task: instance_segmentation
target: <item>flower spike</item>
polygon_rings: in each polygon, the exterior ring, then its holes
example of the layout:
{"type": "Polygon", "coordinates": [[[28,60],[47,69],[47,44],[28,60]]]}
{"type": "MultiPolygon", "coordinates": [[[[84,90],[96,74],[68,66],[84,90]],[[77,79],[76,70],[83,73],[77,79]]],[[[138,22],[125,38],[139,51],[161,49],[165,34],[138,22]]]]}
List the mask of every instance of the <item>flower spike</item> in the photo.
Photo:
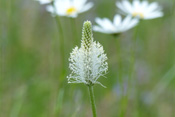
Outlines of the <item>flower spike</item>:
{"type": "Polygon", "coordinates": [[[103,86],[100,82],[97,81],[99,77],[104,75],[107,73],[108,67],[108,63],[106,62],[107,58],[106,54],[104,54],[104,51],[102,46],[100,43],[93,41],[92,25],[90,21],[86,21],[83,26],[82,35],[81,46],[80,48],[76,47],[75,47],[70,55],[69,61],[70,61],[69,67],[72,72],[71,73],[68,77],[67,75],[68,81],[68,83],[83,83],[91,86],[95,84],[99,84],[103,86]]]}

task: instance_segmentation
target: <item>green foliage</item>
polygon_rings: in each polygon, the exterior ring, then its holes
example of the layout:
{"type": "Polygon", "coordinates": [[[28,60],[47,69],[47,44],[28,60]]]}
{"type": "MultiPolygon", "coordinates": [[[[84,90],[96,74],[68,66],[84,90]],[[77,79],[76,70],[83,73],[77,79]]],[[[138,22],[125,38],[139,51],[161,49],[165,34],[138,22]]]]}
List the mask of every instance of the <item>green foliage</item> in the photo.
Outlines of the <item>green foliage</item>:
{"type": "MultiPolygon", "coordinates": [[[[32,0],[0,0],[0,117],[86,117],[91,117],[91,110],[89,102],[88,91],[86,86],[79,84],[68,84],[66,76],[60,76],[60,72],[62,69],[61,57],[59,39],[59,31],[57,28],[56,20],[46,11],[44,5],[39,5],[39,3],[32,0]]],[[[107,52],[109,67],[109,72],[105,78],[100,78],[99,81],[104,83],[107,88],[103,88],[97,85],[94,86],[94,90],[97,109],[97,115],[100,117],[120,117],[121,113],[121,107],[125,112],[125,117],[175,117],[175,84],[174,66],[175,64],[175,35],[174,31],[175,23],[175,1],[171,0],[155,0],[163,6],[165,16],[157,19],[142,21],[139,26],[124,33],[118,37],[120,43],[121,57],[122,70],[119,70],[118,55],[116,48],[116,41],[112,36],[94,32],[94,38],[103,45],[106,54],[107,52]],[[135,60],[134,71],[132,79],[128,79],[129,77],[131,49],[135,45],[135,60]],[[137,27],[137,40],[135,44],[133,43],[133,38],[137,27]],[[120,83],[118,72],[122,71],[122,83],[120,83]],[[121,90],[120,86],[124,86],[123,93],[121,90]],[[121,97],[125,98],[121,102],[121,97]],[[127,96],[129,100],[124,100],[127,96]],[[130,85],[127,81],[131,81],[130,85]],[[128,94],[128,88],[130,91],[128,94]]],[[[64,36],[65,62],[64,66],[67,76],[68,72],[68,58],[72,48],[80,44],[82,23],[86,20],[92,21],[93,26],[95,16],[104,17],[108,17],[112,19],[115,14],[119,12],[115,5],[115,0],[96,0],[94,8],[87,12],[82,14],[76,19],[75,18],[76,27],[71,27],[70,19],[65,17],[60,18],[64,36]],[[73,39],[74,35],[72,29],[76,30],[78,38],[76,43],[73,39]]],[[[91,40],[92,36],[91,25],[87,22],[83,38],[91,40]],[[90,33],[90,38],[85,34],[90,33]]]]}

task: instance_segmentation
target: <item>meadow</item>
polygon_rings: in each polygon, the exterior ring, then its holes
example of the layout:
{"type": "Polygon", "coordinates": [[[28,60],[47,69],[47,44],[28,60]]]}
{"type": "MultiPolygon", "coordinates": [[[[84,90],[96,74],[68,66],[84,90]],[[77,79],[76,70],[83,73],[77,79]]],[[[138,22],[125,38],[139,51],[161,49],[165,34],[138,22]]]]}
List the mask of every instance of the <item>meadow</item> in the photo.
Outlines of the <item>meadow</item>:
{"type": "MultiPolygon", "coordinates": [[[[66,78],[71,72],[69,68],[69,63],[68,59],[73,48],[81,44],[83,22],[88,20],[92,22],[92,25],[96,25],[95,18],[98,17],[102,18],[106,17],[112,20],[115,14],[120,13],[115,4],[117,0],[87,0],[95,5],[87,12],[79,14],[77,18],[63,17],[56,18],[46,11],[46,5],[42,5],[38,2],[33,0],[1,0],[0,3],[0,117],[91,117],[92,115],[88,90],[85,84],[68,84],[68,79],[66,78]],[[61,23],[62,31],[58,27],[61,23]],[[60,24],[57,23],[60,19],[60,24]]],[[[122,33],[116,37],[112,35],[97,32],[93,32],[94,40],[100,42],[103,46],[108,58],[108,71],[104,78],[100,76],[99,80],[106,88],[94,84],[94,93],[98,117],[175,117],[175,0],[149,0],[150,3],[156,1],[163,9],[163,17],[150,20],[141,20],[137,26],[127,31],[122,33]]]]}

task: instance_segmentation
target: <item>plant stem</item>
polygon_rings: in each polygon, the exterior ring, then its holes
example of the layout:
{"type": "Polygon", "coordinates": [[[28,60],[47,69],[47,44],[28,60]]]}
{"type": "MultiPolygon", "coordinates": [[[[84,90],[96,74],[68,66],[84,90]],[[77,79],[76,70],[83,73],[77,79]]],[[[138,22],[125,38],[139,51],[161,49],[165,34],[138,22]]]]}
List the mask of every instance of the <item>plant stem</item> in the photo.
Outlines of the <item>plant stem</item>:
{"type": "MultiPolygon", "coordinates": [[[[172,11],[172,16],[171,27],[172,25],[171,30],[171,37],[170,44],[171,42],[171,47],[173,50],[172,55],[174,55],[174,56],[170,58],[174,58],[170,60],[173,60],[175,57],[175,49],[174,48],[175,40],[174,27],[173,29],[175,16],[175,11],[173,10],[172,11]]],[[[173,91],[175,88],[175,77],[172,84],[173,91]]],[[[175,100],[173,101],[174,103],[172,103],[172,107],[174,110],[175,106],[175,100]]],[[[172,99],[175,99],[175,92],[174,94],[173,92],[172,99]]],[[[172,117],[174,117],[175,115],[175,111],[172,112],[172,117]]],[[[175,9],[175,2],[173,2],[173,8],[172,9],[175,9]]],[[[173,63],[175,66],[175,61],[173,63]]]]}
{"type": "MultiPolygon", "coordinates": [[[[130,64],[129,72],[128,76],[129,74],[128,78],[129,76],[128,83],[128,88],[129,90],[131,85],[131,80],[133,80],[132,77],[133,79],[133,74],[135,70],[135,60],[136,48],[137,44],[136,46],[138,34],[139,27],[138,25],[135,29],[133,36],[133,42],[132,40],[133,43],[131,49],[130,64]]],[[[128,94],[128,96],[130,92],[128,89],[128,94]]]]}
{"type": "Polygon", "coordinates": [[[134,78],[135,67],[136,57],[136,51],[137,41],[139,28],[141,24],[141,21],[140,24],[137,26],[133,35],[133,42],[131,50],[130,66],[129,73],[128,86],[128,90],[127,101],[128,99],[132,88],[134,88],[134,89],[136,93],[136,98],[137,98],[135,103],[135,107],[138,108],[133,112],[134,116],[137,116],[135,117],[139,116],[139,108],[140,110],[139,106],[139,102],[138,104],[139,98],[138,100],[139,94],[139,88],[138,90],[135,85],[134,87],[131,86],[132,82],[130,81],[135,81],[135,84],[137,84],[137,80],[138,79],[134,78]]]}
{"type": "Polygon", "coordinates": [[[61,81],[63,77],[64,79],[65,71],[66,71],[65,67],[64,63],[65,65],[65,54],[64,50],[65,52],[64,48],[65,44],[64,43],[64,39],[63,30],[59,16],[56,14],[56,9],[53,2],[52,1],[52,5],[55,10],[55,18],[57,26],[59,33],[59,43],[61,58],[61,63],[60,61],[61,65],[60,66],[61,70],[61,74],[60,72],[61,81]]]}
{"type": "Polygon", "coordinates": [[[59,47],[60,45],[60,50],[62,62],[61,61],[62,65],[61,66],[63,70],[65,70],[64,66],[65,60],[64,62],[65,58],[65,54],[64,50],[65,52],[64,48],[65,44],[64,43],[64,39],[63,30],[61,24],[60,19],[57,15],[55,18],[56,18],[57,26],[59,30],[60,34],[59,32],[59,40],[60,38],[59,42],[60,41],[59,45],[60,43],[59,47]]]}
{"type": "Polygon", "coordinates": [[[119,36],[114,36],[114,38],[116,42],[116,51],[118,56],[117,61],[118,59],[117,63],[118,61],[117,65],[118,63],[118,75],[119,81],[121,84],[121,88],[123,91],[122,84],[122,63],[121,50],[121,41],[120,43],[121,40],[117,37],[119,36]]]}
{"type": "Polygon", "coordinates": [[[91,105],[92,109],[93,117],[97,117],[96,110],[95,100],[93,90],[93,86],[91,85],[88,86],[89,90],[89,93],[91,101],[91,105]]]}
{"type": "Polygon", "coordinates": [[[116,50],[118,57],[117,55],[118,59],[117,57],[118,62],[117,60],[118,64],[117,62],[118,66],[118,77],[121,90],[121,108],[120,117],[124,117],[125,115],[126,106],[127,102],[126,101],[126,97],[124,93],[123,78],[123,69],[122,71],[123,67],[122,62],[122,57],[121,44],[121,40],[119,39],[119,35],[114,35],[114,38],[116,42],[116,49],[118,50],[116,50]]]}
{"type": "Polygon", "coordinates": [[[76,22],[75,18],[70,18],[71,21],[72,33],[74,40],[74,44],[77,45],[79,41],[78,39],[77,32],[76,22]]]}

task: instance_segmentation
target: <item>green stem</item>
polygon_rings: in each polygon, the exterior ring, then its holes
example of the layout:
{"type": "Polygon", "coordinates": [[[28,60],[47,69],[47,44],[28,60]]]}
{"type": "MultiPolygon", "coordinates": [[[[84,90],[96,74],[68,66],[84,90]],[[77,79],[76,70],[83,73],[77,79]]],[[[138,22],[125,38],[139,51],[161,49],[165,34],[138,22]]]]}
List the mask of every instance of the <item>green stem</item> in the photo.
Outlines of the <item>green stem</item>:
{"type": "MultiPolygon", "coordinates": [[[[133,38],[133,42],[131,50],[130,64],[130,68],[129,70],[130,72],[129,73],[128,86],[127,99],[127,101],[130,94],[131,91],[130,91],[132,87],[131,86],[131,82],[132,84],[131,80],[132,81],[138,82],[136,81],[138,80],[134,79],[135,66],[136,56],[136,52],[137,40],[138,36],[139,26],[137,26],[134,33],[133,38]]],[[[138,117],[137,116],[139,115],[139,110],[138,112],[139,108],[138,109],[139,106],[137,101],[139,100],[136,100],[135,105],[137,109],[133,112],[134,116],[138,117]]],[[[138,89],[134,87],[136,91],[136,95],[139,96],[139,94],[138,89]]]]}
{"type": "MultiPolygon", "coordinates": [[[[175,14],[175,11],[173,10],[172,13],[172,20],[170,26],[171,24],[171,35],[170,33],[171,37],[170,42],[171,46],[169,46],[173,49],[173,53],[170,54],[174,55],[173,57],[171,57],[173,61],[175,57],[175,56],[175,54],[173,54],[175,51],[174,47],[175,41],[174,26],[175,14]]],[[[173,2],[173,8],[172,9],[174,9],[175,9],[175,2],[173,2]]],[[[175,64],[175,61],[174,62],[175,64]]]]}
{"type": "MultiPolygon", "coordinates": [[[[64,52],[65,51],[64,48],[64,39],[63,30],[61,24],[60,18],[58,16],[54,17],[56,18],[57,26],[60,33],[59,34],[60,44],[59,42],[60,46],[59,44],[60,48],[60,51],[62,59],[62,64],[64,64],[65,57],[64,52]]],[[[64,67],[64,65],[61,66],[64,67]]]]}
{"type": "MultiPolygon", "coordinates": [[[[174,51],[170,54],[174,55],[174,56],[170,58],[173,58],[170,60],[174,60],[175,57],[175,51],[174,46],[175,42],[174,38],[175,40],[174,27],[173,29],[174,25],[175,15],[175,11],[173,10],[172,11],[172,16],[171,27],[172,25],[171,30],[171,37],[170,44],[171,42],[170,46],[173,50],[174,51]]],[[[175,79],[174,77],[174,82],[172,83],[173,91],[175,88],[175,79]]],[[[172,107],[174,110],[175,106],[175,100],[174,101],[174,103],[172,103],[172,107]]],[[[172,117],[175,117],[175,111],[172,112],[172,117]]],[[[171,9],[174,9],[175,9],[175,2],[173,2],[173,8],[171,9]]],[[[173,93],[172,99],[175,99],[175,97],[175,93],[173,93]]],[[[175,66],[175,61],[173,63],[175,66]]]]}
{"type": "MultiPolygon", "coordinates": [[[[133,79],[133,74],[135,70],[135,66],[134,68],[135,64],[135,58],[136,46],[137,38],[138,34],[137,36],[138,32],[139,26],[137,26],[134,32],[133,39],[133,43],[131,49],[130,63],[129,73],[128,86],[130,88],[127,88],[130,89],[131,83],[131,81],[133,80],[132,77],[133,79]]],[[[128,96],[130,91],[128,90],[128,96]]]]}
{"type": "Polygon", "coordinates": [[[118,76],[119,82],[121,89],[121,110],[120,117],[124,117],[125,115],[126,106],[127,102],[126,101],[126,97],[124,95],[123,78],[123,72],[122,68],[123,70],[122,59],[122,54],[121,45],[121,41],[118,36],[120,35],[114,35],[114,39],[116,40],[116,49],[118,50],[116,50],[118,57],[117,55],[118,59],[117,57],[118,63],[117,62],[118,66],[118,76]]]}
{"type": "MultiPolygon", "coordinates": [[[[63,77],[64,79],[65,71],[66,71],[65,67],[64,63],[65,65],[65,54],[64,45],[65,47],[64,41],[64,37],[63,30],[59,16],[55,13],[56,16],[55,17],[56,22],[58,30],[59,30],[59,43],[61,58],[61,63],[60,61],[61,65],[60,64],[61,71],[61,75],[60,73],[61,81],[63,77]]],[[[55,12],[56,10],[56,9],[53,2],[52,3],[53,8],[54,6],[55,12]]]]}
{"type": "Polygon", "coordinates": [[[75,18],[70,18],[71,22],[72,29],[72,33],[74,40],[75,45],[77,45],[79,41],[78,38],[77,31],[76,22],[75,18]]]}
{"type": "Polygon", "coordinates": [[[117,55],[118,59],[117,57],[118,71],[118,78],[121,85],[121,89],[123,93],[123,89],[122,82],[123,82],[122,79],[122,62],[121,49],[121,41],[120,43],[121,40],[117,37],[119,36],[115,36],[114,38],[116,42],[116,50],[118,57],[117,55]]]}
{"type": "Polygon", "coordinates": [[[95,100],[93,90],[93,86],[91,85],[88,86],[89,90],[89,93],[91,101],[91,105],[92,109],[93,117],[97,117],[96,110],[95,100]]]}
{"type": "Polygon", "coordinates": [[[116,35],[114,38],[116,42],[116,50],[118,57],[117,61],[118,59],[118,64],[117,62],[118,66],[118,74],[119,82],[122,83],[122,63],[121,50],[121,42],[119,41],[121,41],[116,35]]]}

